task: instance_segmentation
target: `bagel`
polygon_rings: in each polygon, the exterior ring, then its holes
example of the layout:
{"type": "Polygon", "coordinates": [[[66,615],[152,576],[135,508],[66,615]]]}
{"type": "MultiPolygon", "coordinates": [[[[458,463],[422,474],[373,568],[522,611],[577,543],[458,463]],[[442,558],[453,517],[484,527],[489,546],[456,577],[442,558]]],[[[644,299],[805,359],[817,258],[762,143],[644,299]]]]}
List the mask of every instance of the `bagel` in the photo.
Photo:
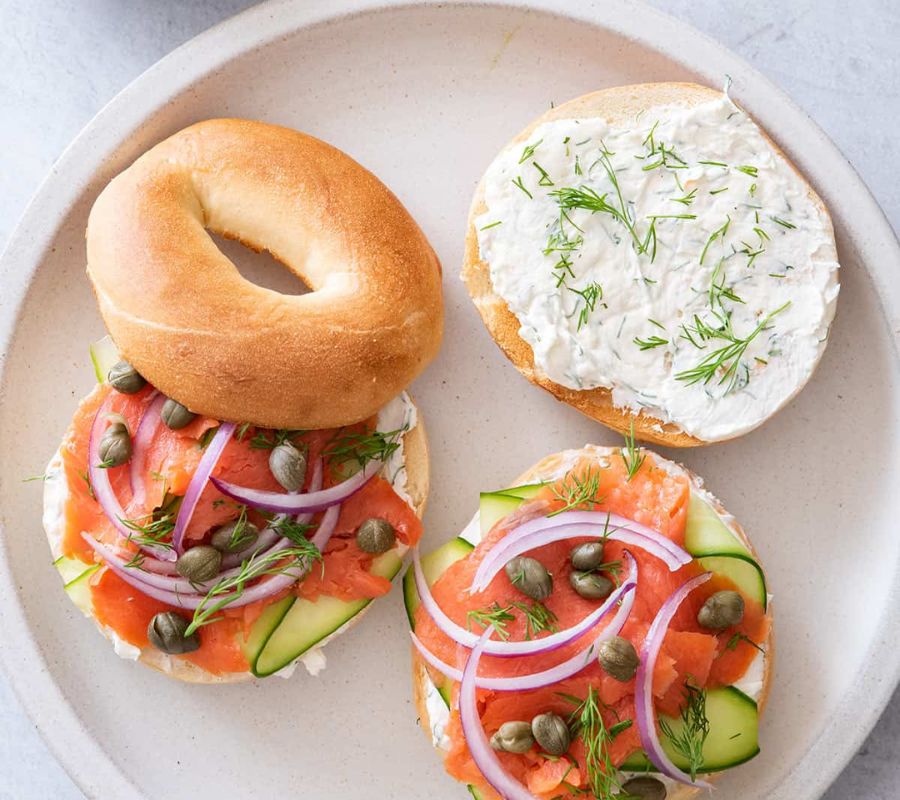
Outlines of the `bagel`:
{"type": "MultiPolygon", "coordinates": [[[[421,728],[441,757],[447,759],[453,744],[446,738],[447,706],[436,699],[435,681],[440,675],[427,665],[417,649],[412,647],[412,686],[414,703],[421,728]]],[[[582,449],[565,451],[545,457],[523,473],[509,487],[518,487],[557,481],[565,477],[574,465],[597,464],[602,468],[613,459],[618,459],[621,451],[616,448],[587,445],[582,449]]],[[[652,468],[662,470],[669,475],[684,478],[689,484],[691,493],[697,493],[759,564],[758,554],[744,530],[715,497],[705,489],[702,480],[684,467],[653,453],[646,452],[654,461],[652,468]]],[[[753,675],[759,684],[755,689],[757,707],[761,715],[768,701],[775,654],[774,635],[770,626],[765,639],[757,643],[764,649],[764,654],[757,657],[762,663],[754,665],[758,671],[753,675]]],[[[686,800],[699,794],[702,790],[667,780],[666,800],[686,800]]],[[[483,780],[474,780],[472,795],[486,799],[497,796],[483,780]]],[[[473,520],[461,535],[475,543],[479,542],[478,525],[479,514],[473,520]]],[[[458,693],[455,689],[450,693],[452,714],[457,714],[458,693]]],[[[713,773],[702,777],[713,782],[721,773],[713,773]]],[[[424,610],[416,610],[413,616],[417,621],[424,610]]],[[[514,669],[515,674],[523,674],[530,670],[514,669]]],[[[475,549],[475,555],[480,554],[479,563],[484,554],[475,549]]],[[[765,615],[771,619],[771,605],[765,615]]],[[[452,596],[446,592],[437,599],[452,596]]],[[[461,666],[463,659],[459,659],[456,665],[461,666]]],[[[464,598],[465,593],[453,597],[464,598]]],[[[491,733],[493,726],[486,732],[491,733]]]]}
{"type": "Polygon", "coordinates": [[[441,268],[422,231],[394,195],[374,175],[338,149],[311,136],[279,126],[242,119],[212,119],[192,125],[153,147],[107,185],[91,209],[87,232],[87,268],[104,322],[121,353],[150,383],[194,412],[220,420],[252,423],[269,428],[318,429],[351,424],[370,417],[411,382],[437,353],[442,333],[441,268]],[[267,250],[311,289],[306,295],[286,295],[249,283],[209,237],[208,230],[239,241],[253,250],[267,250]]]}
{"type": "MultiPolygon", "coordinates": [[[[651,260],[650,226],[640,213],[656,199],[629,205],[634,242],[613,211],[566,219],[571,241],[583,240],[566,256],[572,266],[557,270],[552,260],[560,256],[547,237],[550,215],[563,207],[550,200],[566,183],[590,187],[616,205],[614,189],[604,175],[595,136],[584,149],[594,148],[582,167],[574,152],[576,135],[549,139],[559,126],[590,123],[610,134],[635,135],[635,143],[658,121],[683,113],[671,127],[690,144],[701,135],[682,122],[724,100],[721,92],[690,83],[657,83],[611,88],[587,94],[546,111],[503,148],[478,184],[469,214],[461,276],[492,338],[525,378],[588,416],[613,429],[662,446],[691,447],[733,438],[757,427],[788,403],[809,380],[824,350],[838,292],[836,252],[831,222],[824,204],[776,144],[745,117],[746,126],[724,143],[739,152],[750,134],[759,140],[759,165],[726,164],[731,193],[703,197],[730,190],[718,187],[725,171],[708,160],[705,167],[689,159],[682,195],[678,171],[610,153],[616,176],[649,193],[665,179],[668,203],[652,207],[655,214],[695,213],[695,220],[662,219],[658,238],[654,220],[651,260]],[[679,324],[690,325],[693,312],[717,329],[730,314],[745,315],[734,335],[744,339],[756,321],[786,302],[792,302],[746,350],[747,356],[723,361],[717,372],[688,385],[693,367],[726,340],[698,341],[696,352],[679,324]],[[783,221],[773,210],[749,219],[749,192],[764,193],[773,180],[783,181],[806,217],[783,221]],[[721,273],[705,254],[724,247],[727,235],[742,264],[729,259],[721,273]],[[565,141],[567,158],[559,168],[563,178],[527,169],[533,161],[542,172],[565,141]],[[727,293],[747,275],[755,281],[753,297],[732,301],[727,293]],[[585,219],[619,242],[615,247],[583,231],[585,219]],[[760,349],[776,333],[786,343],[776,356],[760,349]],[[812,254],[794,251],[789,235],[805,235],[812,254]],[[754,400],[738,382],[766,385],[754,400]],[[690,274],[672,267],[676,256],[694,265],[690,274]],[[633,271],[653,282],[628,289],[633,271]],[[593,296],[577,297],[590,286],[583,273],[595,279],[593,296]],[[740,224],[731,203],[748,205],[740,224]],[[726,219],[733,224],[717,240],[715,233],[726,219]],[[719,279],[719,307],[713,300],[712,287],[719,279]],[[494,192],[496,210],[489,207],[488,187],[494,192]],[[497,289],[498,275],[505,276],[504,292],[497,289]],[[675,244],[667,249],[662,230],[675,244]],[[523,191],[510,187],[517,178],[523,191]],[[661,256],[655,262],[657,237],[661,256]],[[723,374],[734,363],[734,375],[723,374]],[[629,336],[620,340],[623,325],[629,336]]],[[[703,131],[708,137],[723,128],[716,117],[703,131]]],[[[636,159],[652,147],[645,142],[635,152],[636,159]]],[[[663,155],[675,164],[674,148],[663,155]]]]}
{"type": "MultiPolygon", "coordinates": [[[[81,571],[89,566],[73,558],[70,527],[71,511],[69,505],[82,487],[70,483],[72,473],[78,471],[72,461],[73,456],[77,456],[79,435],[75,422],[45,471],[43,526],[56,564],[66,561],[81,571]]],[[[77,603],[84,614],[93,621],[102,635],[112,643],[117,654],[126,659],[133,660],[183,682],[215,684],[242,682],[255,678],[251,670],[229,671],[213,671],[179,656],[169,655],[148,644],[137,646],[126,639],[99,617],[94,596],[88,595],[87,602],[77,603]]],[[[404,490],[409,503],[419,520],[423,515],[428,494],[429,476],[427,440],[420,414],[413,404],[415,424],[400,437],[402,461],[393,467],[391,480],[395,483],[400,470],[405,476],[404,490]]],[[[288,678],[293,671],[294,664],[302,662],[313,675],[325,665],[323,649],[328,643],[354,626],[371,607],[370,602],[334,630],[322,632],[326,635],[276,673],[288,678]]],[[[398,539],[393,551],[400,560],[405,554],[408,546],[398,539]]],[[[132,591],[130,601],[137,602],[141,594],[132,591]]]]}

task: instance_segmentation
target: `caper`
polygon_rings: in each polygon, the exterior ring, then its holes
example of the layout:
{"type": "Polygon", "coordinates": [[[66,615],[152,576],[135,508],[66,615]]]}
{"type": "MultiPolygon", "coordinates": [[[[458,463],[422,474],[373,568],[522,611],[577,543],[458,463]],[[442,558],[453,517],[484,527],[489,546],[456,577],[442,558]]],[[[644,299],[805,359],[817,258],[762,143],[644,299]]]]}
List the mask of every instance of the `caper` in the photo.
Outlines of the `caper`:
{"type": "Polygon", "coordinates": [[[304,483],[307,467],[307,458],[305,453],[301,451],[290,442],[285,441],[272,449],[269,458],[269,467],[272,474],[275,478],[287,491],[294,492],[299,491],[304,483]]]}
{"type": "Polygon", "coordinates": [[[357,530],[356,541],[361,550],[368,553],[379,554],[386,552],[394,547],[396,536],[393,526],[386,520],[379,518],[371,518],[364,521],[357,530]]]}
{"type": "Polygon", "coordinates": [[[210,542],[211,546],[223,553],[238,553],[249,549],[255,544],[259,536],[259,531],[256,525],[242,518],[218,527],[213,533],[210,542]]]}
{"type": "Polygon", "coordinates": [[[192,582],[199,583],[211,580],[217,576],[221,567],[222,553],[214,547],[207,545],[199,545],[186,550],[177,560],[175,566],[178,573],[192,582]]]}
{"type": "Polygon", "coordinates": [[[561,756],[568,750],[570,743],[570,732],[568,726],[562,717],[552,712],[548,712],[537,716],[532,720],[531,727],[534,738],[544,753],[555,756],[561,756]]]}
{"type": "Polygon", "coordinates": [[[542,601],[552,594],[552,577],[546,568],[538,561],[529,557],[518,556],[510,560],[505,566],[505,571],[511,582],[522,593],[535,600],[542,601]]]}
{"type": "Polygon", "coordinates": [[[612,591],[615,585],[609,579],[598,573],[573,571],[570,575],[570,583],[573,589],[581,596],[587,599],[602,599],[608,596],[612,591]]]}
{"type": "Polygon", "coordinates": [[[200,645],[199,637],[196,632],[187,637],[184,635],[190,623],[174,611],[169,611],[156,614],[151,620],[147,629],[148,638],[151,644],[159,650],[167,654],[178,655],[196,651],[200,645]]]}
{"type": "Polygon", "coordinates": [[[161,409],[161,417],[166,426],[173,430],[178,430],[184,428],[194,420],[197,415],[189,410],[183,405],[171,398],[167,398],[161,409]]]}
{"type": "Polygon", "coordinates": [[[603,542],[587,542],[576,547],[571,551],[570,560],[573,569],[582,572],[589,572],[595,570],[603,562],[604,550],[603,542]]]}
{"type": "Polygon", "coordinates": [[[111,386],[119,392],[125,394],[134,394],[141,390],[146,384],[146,380],[127,362],[123,360],[115,364],[108,372],[107,379],[111,386]]]}
{"type": "Polygon", "coordinates": [[[129,461],[132,453],[132,445],[131,438],[126,427],[123,423],[117,422],[109,426],[104,433],[99,444],[99,456],[104,467],[117,467],[129,461]]]}
{"type": "Polygon", "coordinates": [[[616,680],[624,682],[633,678],[640,663],[640,659],[632,643],[628,640],[618,636],[614,636],[600,644],[598,651],[598,660],[601,668],[616,680]]]}
{"type": "Polygon", "coordinates": [[[744,615],[744,599],[738,592],[730,590],[724,590],[716,593],[707,599],[697,616],[698,623],[705,628],[715,630],[721,630],[740,623],[744,615]]]}
{"type": "Polygon", "coordinates": [[[532,725],[525,721],[510,721],[503,724],[491,738],[490,745],[496,750],[514,753],[524,753],[532,747],[535,741],[532,731],[532,725]]]}
{"type": "Polygon", "coordinates": [[[667,793],[665,785],[659,780],[653,777],[647,776],[639,776],[626,781],[622,786],[622,792],[625,797],[632,798],[639,798],[642,800],[665,800],[667,793]]]}

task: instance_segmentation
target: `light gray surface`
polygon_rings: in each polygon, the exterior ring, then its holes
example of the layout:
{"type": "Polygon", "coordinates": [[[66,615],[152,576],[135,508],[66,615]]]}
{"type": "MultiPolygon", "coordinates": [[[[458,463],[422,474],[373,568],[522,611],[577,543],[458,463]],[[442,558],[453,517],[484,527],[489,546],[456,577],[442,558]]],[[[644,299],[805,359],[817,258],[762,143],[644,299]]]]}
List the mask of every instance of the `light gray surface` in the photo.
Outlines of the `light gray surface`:
{"type": "MultiPolygon", "coordinates": [[[[60,151],[96,110],[128,81],[176,45],[250,3],[231,0],[203,2],[87,0],[77,3],[57,1],[0,0],[0,49],[5,67],[0,78],[0,99],[3,190],[0,194],[0,241],[5,240],[28,199],[60,151]]],[[[851,15],[840,2],[779,3],[774,1],[699,3],[686,0],[658,1],[653,4],[690,22],[725,43],[782,86],[829,133],[860,172],[896,227],[900,216],[900,196],[893,171],[899,151],[891,130],[900,110],[900,99],[893,83],[899,66],[894,44],[900,37],[900,19],[891,2],[857,2],[851,15]]],[[[0,683],[0,796],[14,798],[76,798],[80,795],[50,757],[4,685],[0,683]]],[[[900,741],[900,698],[896,698],[864,749],[826,796],[828,800],[852,797],[895,798],[900,767],[893,756],[900,741]]]]}

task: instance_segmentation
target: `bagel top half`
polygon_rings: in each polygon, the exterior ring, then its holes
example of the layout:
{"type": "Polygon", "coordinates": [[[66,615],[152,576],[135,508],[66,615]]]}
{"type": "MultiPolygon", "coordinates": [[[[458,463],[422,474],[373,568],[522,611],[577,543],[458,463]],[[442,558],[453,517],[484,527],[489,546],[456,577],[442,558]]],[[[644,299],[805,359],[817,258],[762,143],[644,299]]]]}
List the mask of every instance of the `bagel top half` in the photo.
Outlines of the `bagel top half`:
{"type": "Polygon", "coordinates": [[[222,420],[247,421],[264,427],[302,429],[335,427],[367,419],[406,386],[437,353],[442,333],[441,267],[425,236],[400,202],[380,180],[343,152],[311,136],[284,127],[241,119],[212,119],[190,126],[152,148],[107,185],[92,207],[87,230],[87,267],[105,324],[122,355],[154,386],[195,412],[222,420]],[[291,297],[250,283],[218,248],[207,230],[271,253],[312,290],[291,297]]]}
{"type": "MultiPolygon", "coordinates": [[[[571,273],[553,269],[558,253],[549,246],[553,207],[541,218],[533,209],[562,187],[589,187],[618,207],[616,194],[597,160],[607,146],[602,136],[591,139],[573,176],[568,158],[562,175],[546,170],[548,146],[565,147],[572,160],[577,154],[579,124],[604,122],[608,133],[649,134],[668,114],[703,109],[723,98],[735,115],[744,113],[719,91],[690,83],[656,83],[611,88],[589,93],[550,109],[505,145],[477,187],[469,214],[462,277],[493,340],[528,380],[605,425],[660,445],[688,447],[734,438],[761,424],[793,398],[807,382],[824,350],[838,294],[837,259],[831,222],[824,204],[768,135],[749,121],[760,144],[758,175],[751,159],[717,167],[715,161],[686,161],[693,173],[677,163],[679,145],[669,142],[668,166],[653,172],[654,157],[646,153],[660,141],[609,155],[615,172],[657,177],[679,202],[660,202],[649,183],[644,194],[624,195],[639,244],[634,246],[625,226],[605,212],[590,214],[590,223],[604,226],[589,247],[573,248],[571,273]],[[712,422],[711,410],[731,381],[729,362],[708,378],[691,385],[699,394],[673,408],[655,399],[663,386],[680,386],[675,376],[730,343],[724,339],[700,340],[687,362],[678,360],[687,344],[681,324],[694,327],[694,312],[715,328],[733,312],[746,315],[734,329],[738,339],[788,299],[793,301],[764,329],[738,364],[739,397],[712,422]],[[790,188],[807,217],[789,221],[790,212],[762,207],[755,223],[746,219],[723,236],[715,233],[740,209],[755,202],[756,189],[777,178],[790,188]],[[709,194],[722,190],[713,213],[690,220],[657,219],[658,242],[648,244],[649,214],[691,216],[709,194]],[[672,317],[659,327],[640,302],[645,292],[658,299],[669,286],[679,289],[667,303],[672,317]],[[502,295],[496,284],[496,257],[482,253],[484,242],[502,242],[508,251],[501,259],[515,293],[502,295]],[[594,297],[584,332],[572,322],[587,305],[565,290],[582,291],[592,279],[602,291],[594,297]],[[634,368],[656,357],[670,361],[640,385],[631,380],[634,368]],[[770,368],[771,400],[740,391],[770,368]],[[800,233],[808,237],[784,263],[774,257],[785,255],[772,246],[800,233]],[[697,306],[717,280],[738,298],[697,306]],[[621,318],[642,323],[621,341],[611,340],[621,318]],[[585,353],[599,353],[602,373],[582,374],[585,353]],[[755,274],[765,288],[741,299],[742,281],[755,274]],[[557,330],[538,327],[536,309],[547,307],[557,330]],[[689,260],[702,266],[690,284],[678,270],[689,260]],[[781,336],[777,356],[758,351],[757,344],[781,336]],[[486,189],[489,179],[501,203],[492,209],[486,189]],[[545,356],[551,352],[561,362],[549,369],[545,356]],[[629,263],[632,253],[647,241],[646,250],[629,263]],[[607,241],[621,238],[625,245],[612,250],[607,241]],[[574,122],[567,131],[543,127],[574,122]],[[518,287],[534,285],[532,294],[521,294],[518,287]],[[610,382],[611,370],[618,370],[622,380],[610,382]],[[650,345],[645,351],[636,345],[638,336],[650,345]],[[710,255],[703,260],[704,243],[710,242],[710,255]],[[729,178],[711,184],[720,172],[729,178]],[[625,288],[622,275],[635,279],[625,288]],[[541,348],[543,361],[536,357],[535,344],[541,348]],[[649,279],[640,286],[639,273],[649,279]],[[609,334],[598,330],[606,322],[609,334]],[[721,259],[723,272],[714,272],[721,259]]],[[[565,222],[573,240],[590,212],[575,210],[565,222]]],[[[690,145],[694,129],[675,128],[690,145]]],[[[727,141],[740,149],[744,129],[727,141]]],[[[703,118],[707,133],[715,127],[703,118]]]]}

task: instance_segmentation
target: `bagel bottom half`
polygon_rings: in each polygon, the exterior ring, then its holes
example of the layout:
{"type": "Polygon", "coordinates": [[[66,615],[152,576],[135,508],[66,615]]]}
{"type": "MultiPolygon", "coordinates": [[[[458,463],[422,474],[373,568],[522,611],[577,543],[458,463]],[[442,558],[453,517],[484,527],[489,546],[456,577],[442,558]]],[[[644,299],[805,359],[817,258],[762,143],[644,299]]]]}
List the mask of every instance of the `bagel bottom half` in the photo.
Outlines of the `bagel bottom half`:
{"type": "MultiPolygon", "coordinates": [[[[420,412],[416,407],[417,424],[403,435],[404,462],[407,474],[407,492],[416,515],[421,518],[424,512],[429,488],[429,468],[427,440],[420,412]]],[[[251,672],[215,674],[184,659],[168,655],[152,647],[141,648],[136,660],[143,664],[184,682],[210,684],[234,683],[254,679],[251,672]]],[[[66,493],[66,478],[61,466],[61,457],[58,451],[48,466],[44,483],[44,527],[54,558],[59,557],[59,542],[61,534],[55,521],[63,518],[66,493]]],[[[371,607],[371,602],[348,621],[299,657],[297,661],[320,651],[330,642],[356,625],[371,607]]],[[[113,632],[88,613],[102,635],[120,649],[113,632]]],[[[396,552],[403,558],[408,548],[398,541],[396,552]]]]}
{"type": "MultiPolygon", "coordinates": [[[[587,445],[582,449],[564,451],[545,457],[507,486],[517,486],[560,479],[565,473],[568,465],[581,458],[591,458],[599,460],[618,452],[618,448],[587,445]]],[[[434,742],[432,733],[433,725],[427,699],[434,686],[425,663],[414,647],[410,650],[412,654],[412,677],[414,701],[421,729],[443,759],[447,752],[434,742]]],[[[689,479],[692,490],[702,491],[704,499],[710,503],[728,527],[750,551],[758,562],[758,554],[743,529],[727,512],[717,498],[704,489],[702,479],[685,468],[654,453],[656,461],[668,470],[683,474],[689,479]]],[[[765,652],[761,691],[757,701],[760,714],[764,711],[769,695],[774,658],[774,635],[771,631],[762,645],[765,652]]],[[[702,790],[683,785],[676,785],[674,789],[670,788],[665,800],[686,800],[701,794],[702,790]]],[[[705,776],[706,780],[714,781],[721,772],[705,776]]],[[[485,784],[476,787],[483,792],[487,791],[485,784]]]]}

